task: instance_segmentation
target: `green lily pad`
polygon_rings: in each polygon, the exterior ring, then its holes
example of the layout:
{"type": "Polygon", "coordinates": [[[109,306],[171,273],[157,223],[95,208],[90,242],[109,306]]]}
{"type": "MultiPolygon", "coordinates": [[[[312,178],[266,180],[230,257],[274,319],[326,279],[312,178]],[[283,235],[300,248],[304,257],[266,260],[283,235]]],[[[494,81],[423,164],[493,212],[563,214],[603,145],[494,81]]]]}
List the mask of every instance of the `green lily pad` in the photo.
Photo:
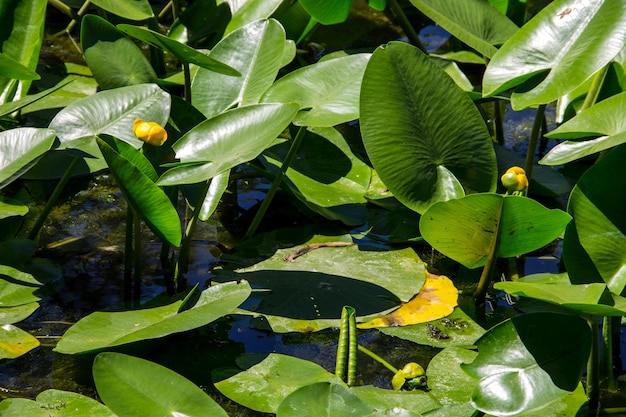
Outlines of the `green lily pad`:
{"type": "Polygon", "coordinates": [[[533,298],[564,307],[580,314],[603,316],[621,316],[626,315],[626,298],[614,294],[608,291],[607,286],[602,283],[593,283],[573,285],[566,274],[559,274],[548,276],[542,275],[536,277],[532,275],[520,279],[514,282],[499,282],[494,284],[495,289],[502,290],[512,295],[533,298]]]}
{"type": "Polygon", "coordinates": [[[300,388],[294,391],[283,400],[277,410],[277,416],[286,417],[294,417],[298,416],[307,417],[329,417],[339,415],[343,417],[359,417],[370,416],[374,414],[375,409],[364,402],[344,385],[328,382],[318,382],[300,388]]]}
{"type": "Polygon", "coordinates": [[[94,381],[99,395],[105,404],[119,416],[146,415],[157,417],[184,416],[189,417],[228,417],[227,413],[200,388],[192,382],[171,370],[155,363],[146,360],[117,353],[107,352],[100,354],[95,358],[93,368],[94,381]]]}
{"type": "Polygon", "coordinates": [[[437,401],[443,405],[448,405],[465,403],[470,401],[472,393],[478,382],[461,369],[461,364],[473,362],[477,355],[477,351],[456,347],[449,347],[444,349],[432,358],[427,368],[428,384],[430,392],[437,401]]]}
{"type": "Polygon", "coordinates": [[[220,378],[220,372],[213,371],[213,379],[216,387],[222,394],[244,406],[260,412],[276,413],[282,401],[299,388],[318,382],[334,382],[342,385],[341,380],[315,363],[284,355],[276,354],[270,354],[265,356],[257,354],[243,356],[240,360],[241,366],[247,369],[225,379],[220,378]]]}
{"type": "Polygon", "coordinates": [[[13,359],[22,355],[39,346],[40,344],[39,340],[30,334],[11,324],[5,324],[0,327],[0,359],[13,359]]]}
{"type": "Polygon", "coordinates": [[[68,329],[57,345],[54,350],[61,353],[71,354],[92,352],[141,340],[159,338],[173,333],[177,333],[193,329],[202,326],[230,313],[250,295],[250,287],[246,282],[239,283],[232,282],[213,286],[202,292],[197,302],[190,308],[181,312],[182,300],[164,306],[131,311],[115,312],[95,312],[85,317],[68,329]]]}
{"type": "Polygon", "coordinates": [[[406,414],[399,414],[403,411],[408,411],[417,415],[421,415],[436,409],[441,406],[433,397],[429,392],[419,390],[411,391],[397,391],[379,388],[370,385],[366,386],[361,386],[351,387],[349,390],[367,404],[377,410],[387,410],[392,406],[398,408],[399,417],[406,414]]]}
{"type": "Polygon", "coordinates": [[[30,303],[13,306],[9,307],[0,307],[0,325],[16,323],[23,320],[29,316],[40,307],[38,302],[30,302],[30,303]]]}
{"type": "Polygon", "coordinates": [[[489,254],[493,241],[497,242],[497,256],[506,258],[523,254],[541,248],[560,236],[571,218],[567,213],[557,209],[550,210],[532,199],[516,196],[505,196],[494,194],[472,194],[459,199],[436,203],[420,218],[420,230],[424,238],[437,250],[469,268],[474,268],[484,265],[489,254]]]}
{"type": "Polygon", "coordinates": [[[95,417],[117,417],[114,413],[104,405],[93,399],[77,393],[52,389],[40,392],[35,401],[23,398],[9,398],[0,402],[0,415],[3,417],[21,417],[25,416],[34,417],[82,417],[86,416],[95,417]]]}
{"type": "Polygon", "coordinates": [[[486,413],[497,415],[511,415],[535,411],[563,397],[577,388],[588,359],[591,346],[591,332],[586,320],[576,316],[548,313],[529,313],[509,319],[489,330],[477,343],[479,354],[472,363],[462,365],[463,370],[479,381],[472,395],[472,402],[476,408],[486,413]]]}
{"type": "MultiPolygon", "coordinates": [[[[254,288],[266,290],[255,292],[240,308],[264,315],[272,326],[272,316],[309,321],[322,320],[313,325],[300,321],[291,322],[287,320],[276,323],[277,329],[285,330],[285,326],[294,324],[297,331],[325,328],[340,317],[342,307],[347,304],[355,308],[359,317],[386,311],[395,307],[402,301],[407,301],[421,289],[425,279],[425,266],[411,248],[383,251],[373,250],[353,244],[350,235],[313,236],[306,244],[277,250],[271,257],[252,266],[238,269],[234,272],[215,270],[218,280],[247,279],[254,288]],[[307,252],[307,250],[318,245],[322,246],[307,252]],[[304,250],[306,254],[293,258],[304,250]],[[285,258],[294,260],[289,263],[285,258]]],[[[265,238],[262,236],[253,241],[258,242],[265,238]]]]}

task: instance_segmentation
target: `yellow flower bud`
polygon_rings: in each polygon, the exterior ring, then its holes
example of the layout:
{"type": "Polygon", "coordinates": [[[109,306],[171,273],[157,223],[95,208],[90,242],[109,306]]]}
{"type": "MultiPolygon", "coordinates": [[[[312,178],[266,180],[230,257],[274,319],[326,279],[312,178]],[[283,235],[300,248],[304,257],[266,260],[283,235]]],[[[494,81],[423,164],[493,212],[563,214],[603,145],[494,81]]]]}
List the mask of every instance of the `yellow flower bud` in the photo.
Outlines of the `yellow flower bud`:
{"type": "Polygon", "coordinates": [[[166,141],[168,136],[166,130],[162,126],[155,122],[146,122],[141,119],[135,119],[133,125],[133,131],[137,138],[141,140],[154,146],[162,146],[166,141]]]}
{"type": "Polygon", "coordinates": [[[408,363],[403,367],[402,372],[404,375],[406,379],[409,379],[424,375],[425,373],[423,367],[418,364],[414,362],[409,362],[411,363],[408,363]]]}
{"type": "Polygon", "coordinates": [[[525,169],[515,166],[510,168],[502,175],[501,180],[502,183],[509,192],[513,192],[522,191],[528,188],[529,183],[524,170],[525,169]]]}

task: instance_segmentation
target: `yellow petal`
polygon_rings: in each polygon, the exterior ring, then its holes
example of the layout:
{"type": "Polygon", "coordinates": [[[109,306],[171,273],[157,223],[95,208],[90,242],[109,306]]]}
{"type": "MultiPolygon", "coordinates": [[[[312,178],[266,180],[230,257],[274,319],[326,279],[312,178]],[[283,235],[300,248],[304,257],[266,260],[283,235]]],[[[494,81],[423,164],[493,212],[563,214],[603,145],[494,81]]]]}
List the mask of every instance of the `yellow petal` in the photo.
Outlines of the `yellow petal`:
{"type": "Polygon", "coordinates": [[[457,306],[458,295],[458,291],[450,279],[445,276],[431,274],[427,272],[425,284],[417,295],[394,311],[382,317],[358,324],[357,327],[363,329],[381,327],[404,326],[432,321],[447,316],[453,312],[455,306],[457,306]]]}
{"type": "Polygon", "coordinates": [[[133,123],[133,129],[135,136],[141,140],[150,144],[154,146],[160,146],[164,144],[167,139],[167,133],[165,129],[156,122],[146,122],[141,119],[135,119],[133,123]]]}

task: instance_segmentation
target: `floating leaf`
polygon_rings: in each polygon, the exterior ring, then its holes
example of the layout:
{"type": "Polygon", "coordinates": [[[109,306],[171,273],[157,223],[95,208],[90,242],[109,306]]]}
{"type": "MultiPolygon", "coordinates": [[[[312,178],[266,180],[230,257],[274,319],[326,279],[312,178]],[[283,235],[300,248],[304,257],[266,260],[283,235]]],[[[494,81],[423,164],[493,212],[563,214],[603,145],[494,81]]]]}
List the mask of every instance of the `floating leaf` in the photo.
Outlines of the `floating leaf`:
{"type": "Polygon", "coordinates": [[[289,356],[277,354],[270,354],[266,356],[248,354],[237,360],[246,369],[224,380],[220,380],[218,372],[213,371],[213,379],[219,381],[215,383],[216,388],[224,395],[242,405],[257,411],[275,413],[284,399],[299,388],[318,382],[324,382],[329,381],[342,384],[341,380],[315,363],[289,356]]]}
{"type": "Polygon", "coordinates": [[[50,389],[37,394],[36,401],[20,398],[8,398],[0,402],[0,416],[5,417],[82,417],[86,416],[93,417],[117,417],[111,410],[101,403],[93,399],[77,393],[50,389]]]}
{"type": "Polygon", "coordinates": [[[192,308],[179,312],[183,301],[178,301],[164,306],[123,312],[95,312],[85,317],[68,329],[54,350],[61,353],[71,354],[91,352],[113,346],[117,346],[141,340],[158,338],[174,333],[190,330],[207,324],[233,311],[250,293],[250,286],[246,283],[239,283],[231,282],[210,287],[202,292],[199,299],[192,308]]]}
{"type": "Polygon", "coordinates": [[[40,343],[38,339],[28,333],[13,325],[9,324],[0,326],[0,359],[11,359],[16,358],[39,346],[40,343]]]}
{"type": "Polygon", "coordinates": [[[402,326],[427,322],[447,316],[453,312],[454,308],[457,304],[458,295],[458,291],[450,279],[442,275],[436,275],[426,272],[426,279],[424,285],[418,294],[408,302],[402,304],[402,306],[388,315],[358,324],[358,328],[365,329],[379,327],[402,326]]]}
{"type": "Polygon", "coordinates": [[[320,382],[304,386],[298,389],[285,398],[276,411],[278,417],[330,417],[334,416],[351,417],[363,417],[372,415],[375,410],[350,391],[348,387],[342,384],[326,382],[320,382]]]}

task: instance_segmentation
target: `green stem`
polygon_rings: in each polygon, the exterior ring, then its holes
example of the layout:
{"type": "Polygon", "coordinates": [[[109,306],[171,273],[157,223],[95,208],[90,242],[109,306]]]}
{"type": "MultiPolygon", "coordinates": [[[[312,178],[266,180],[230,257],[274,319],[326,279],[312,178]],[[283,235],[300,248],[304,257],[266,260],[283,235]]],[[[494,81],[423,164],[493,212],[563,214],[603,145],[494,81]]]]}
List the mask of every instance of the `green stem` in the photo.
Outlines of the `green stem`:
{"type": "Polygon", "coordinates": [[[492,239],[490,243],[489,254],[479,280],[474,296],[476,305],[484,304],[484,302],[487,291],[495,270],[497,258],[497,252],[499,240],[499,231],[502,214],[502,205],[498,212],[497,222],[492,239]]]}
{"type": "Polygon", "coordinates": [[[599,403],[599,386],[598,363],[599,353],[598,348],[599,340],[598,331],[599,333],[598,320],[598,316],[591,316],[588,321],[592,334],[592,340],[591,349],[588,362],[587,371],[587,396],[590,410],[597,410],[599,403]]]}
{"type": "Polygon", "coordinates": [[[502,104],[500,100],[496,99],[493,101],[494,109],[494,131],[497,143],[504,146],[504,134],[502,114],[502,104]]]}
{"type": "Polygon", "coordinates": [[[546,105],[544,104],[538,106],[532,129],[528,147],[526,155],[525,166],[524,168],[529,182],[529,184],[531,180],[537,146],[541,133],[541,129],[543,122],[545,114],[546,105]]]}
{"type": "Polygon", "coordinates": [[[132,280],[133,258],[133,230],[134,216],[132,208],[128,205],[127,207],[126,220],[125,240],[124,263],[124,299],[126,302],[130,302],[132,298],[132,280]]]}
{"type": "Polygon", "coordinates": [[[190,68],[188,63],[182,63],[183,70],[184,76],[184,100],[191,104],[192,100],[191,83],[190,68]]]}
{"type": "Polygon", "coordinates": [[[77,13],[77,18],[72,19],[72,20],[65,29],[64,32],[68,34],[69,34],[74,27],[77,23],[87,11],[91,4],[90,0],[86,0],[80,8],[77,13]]]}
{"type": "Polygon", "coordinates": [[[376,354],[368,349],[360,345],[358,345],[358,350],[381,364],[386,368],[391,371],[394,375],[400,371],[392,365],[381,357],[376,354]]]}
{"type": "Polygon", "coordinates": [[[587,109],[596,103],[600,91],[610,64],[609,65],[604,66],[601,70],[597,72],[593,79],[592,84],[586,96],[580,111],[587,109]]]}
{"type": "Polygon", "coordinates": [[[74,157],[72,161],[57,184],[53,192],[36,221],[33,227],[28,234],[27,238],[31,240],[35,240],[39,234],[40,230],[61,193],[67,183],[81,160],[81,158],[74,157]]]}
{"type": "Polygon", "coordinates": [[[184,289],[184,283],[182,280],[182,275],[186,272],[189,259],[191,240],[192,242],[193,231],[203,204],[210,187],[211,180],[206,181],[197,201],[194,208],[193,214],[186,228],[184,236],[182,240],[179,255],[176,263],[174,275],[175,283],[178,292],[184,289]]]}
{"type": "Polygon", "coordinates": [[[133,300],[139,300],[140,296],[141,287],[142,253],[141,247],[142,247],[141,224],[138,214],[134,212],[133,218],[134,240],[133,251],[134,267],[133,292],[132,296],[133,300]]]}
{"type": "Polygon", "coordinates": [[[244,236],[244,239],[249,238],[254,235],[271,202],[279,187],[286,172],[297,153],[297,151],[303,139],[306,132],[306,127],[301,126],[298,131],[284,160],[272,183],[272,184],[267,194],[244,236]]]}
{"type": "MultiPolygon", "coordinates": [[[[166,75],[166,70],[164,57],[164,53],[162,49],[152,45],[149,45],[149,55],[151,64],[157,76],[162,77],[166,75]]],[[[156,15],[148,20],[147,24],[149,29],[154,31],[159,32],[159,26],[158,21],[156,15]]]]}
{"type": "Polygon", "coordinates": [[[617,385],[615,375],[613,371],[613,342],[612,338],[613,334],[612,325],[612,317],[607,317],[603,317],[602,338],[602,368],[608,381],[608,391],[613,393],[617,392],[617,385]]]}
{"type": "Polygon", "coordinates": [[[419,38],[419,36],[411,24],[401,7],[396,0],[388,0],[388,4],[390,5],[391,9],[397,17],[400,25],[407,36],[409,42],[418,48],[423,52],[427,54],[427,50],[419,38]]]}

